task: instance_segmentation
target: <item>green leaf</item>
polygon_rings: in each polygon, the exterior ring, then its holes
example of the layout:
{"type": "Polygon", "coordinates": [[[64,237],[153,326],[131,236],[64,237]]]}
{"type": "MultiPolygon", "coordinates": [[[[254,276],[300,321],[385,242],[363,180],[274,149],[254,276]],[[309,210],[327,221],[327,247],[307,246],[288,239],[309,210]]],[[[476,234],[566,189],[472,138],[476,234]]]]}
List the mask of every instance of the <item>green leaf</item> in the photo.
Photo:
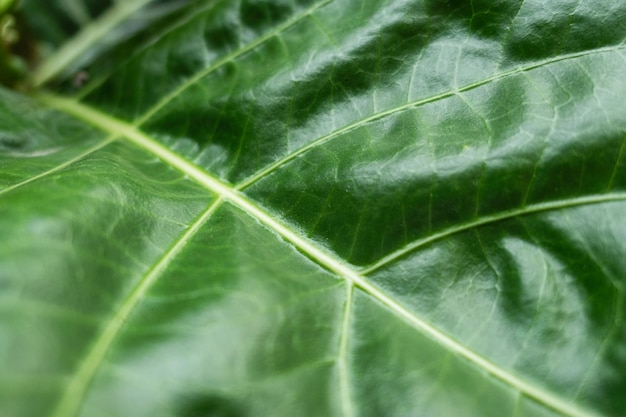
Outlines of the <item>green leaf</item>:
{"type": "Polygon", "coordinates": [[[27,97],[2,90],[0,98],[0,415],[9,417],[208,416],[402,417],[407,416],[625,416],[626,402],[626,329],[624,318],[626,275],[626,3],[613,1],[537,0],[398,0],[358,2],[346,0],[210,0],[193,2],[155,1],[127,13],[105,12],[52,54],[32,78],[51,87],[27,97]],[[70,84],[80,56],[91,79],[85,86],[70,84]],[[156,6],[155,19],[141,17],[156,6]]]}

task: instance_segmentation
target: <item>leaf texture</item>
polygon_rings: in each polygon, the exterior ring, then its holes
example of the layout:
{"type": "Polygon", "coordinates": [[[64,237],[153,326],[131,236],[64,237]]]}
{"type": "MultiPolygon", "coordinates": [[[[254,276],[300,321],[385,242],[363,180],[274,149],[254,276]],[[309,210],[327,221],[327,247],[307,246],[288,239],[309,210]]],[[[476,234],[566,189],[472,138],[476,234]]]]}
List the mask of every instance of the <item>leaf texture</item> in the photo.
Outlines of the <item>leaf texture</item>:
{"type": "MultiPolygon", "coordinates": [[[[62,46],[43,66],[59,67],[48,91],[28,97],[2,91],[0,107],[0,416],[147,416],[399,416],[623,416],[626,409],[626,329],[623,318],[626,271],[626,80],[626,5],[612,1],[455,1],[405,0],[374,1],[216,0],[189,2],[149,2],[145,8],[161,10],[153,20],[130,13],[143,24],[128,33],[129,20],[112,21],[103,37],[81,34],[69,42],[85,45],[90,83],[79,89],[66,81],[75,69],[62,46]]],[[[107,13],[89,25],[102,25],[107,13]]]]}

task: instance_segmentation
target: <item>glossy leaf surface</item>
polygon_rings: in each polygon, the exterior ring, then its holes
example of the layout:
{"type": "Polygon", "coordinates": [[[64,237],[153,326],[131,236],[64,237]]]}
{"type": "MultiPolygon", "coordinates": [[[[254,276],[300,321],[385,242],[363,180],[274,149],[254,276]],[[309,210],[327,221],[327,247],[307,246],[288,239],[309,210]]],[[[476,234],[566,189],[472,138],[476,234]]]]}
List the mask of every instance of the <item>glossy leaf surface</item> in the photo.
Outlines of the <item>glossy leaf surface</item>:
{"type": "MultiPolygon", "coordinates": [[[[29,98],[3,91],[0,106],[0,416],[102,417],[109,416],[372,416],[623,416],[626,409],[626,328],[623,319],[626,278],[626,5],[615,1],[370,1],[218,0],[187,2],[152,2],[141,7],[161,7],[157,20],[122,14],[107,22],[108,33],[126,33],[131,18],[142,20],[141,29],[111,45],[87,31],[75,36],[85,48],[91,81],[83,87],[63,84],[74,70],[69,62],[42,79],[58,86],[29,98]]],[[[62,47],[45,65],[53,67],[67,58],[62,47]]]]}

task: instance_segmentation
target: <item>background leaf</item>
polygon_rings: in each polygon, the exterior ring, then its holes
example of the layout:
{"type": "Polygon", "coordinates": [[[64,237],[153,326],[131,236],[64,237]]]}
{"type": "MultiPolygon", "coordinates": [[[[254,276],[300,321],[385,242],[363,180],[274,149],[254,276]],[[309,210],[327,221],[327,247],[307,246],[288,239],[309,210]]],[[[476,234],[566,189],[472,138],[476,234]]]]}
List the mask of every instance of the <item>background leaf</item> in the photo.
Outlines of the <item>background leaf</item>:
{"type": "MultiPolygon", "coordinates": [[[[81,66],[92,76],[83,88],[67,82],[76,68],[62,48],[48,59],[51,91],[28,98],[3,91],[0,102],[0,312],[0,414],[10,416],[475,416],[622,416],[626,407],[626,331],[623,318],[626,269],[625,70],[626,6],[619,2],[533,1],[312,1],[217,1],[155,2],[114,22],[100,38],[83,29],[71,42],[87,46],[81,66]],[[143,18],[140,10],[164,10],[156,19],[143,18]]],[[[88,25],[102,26],[106,14],[88,25]]]]}

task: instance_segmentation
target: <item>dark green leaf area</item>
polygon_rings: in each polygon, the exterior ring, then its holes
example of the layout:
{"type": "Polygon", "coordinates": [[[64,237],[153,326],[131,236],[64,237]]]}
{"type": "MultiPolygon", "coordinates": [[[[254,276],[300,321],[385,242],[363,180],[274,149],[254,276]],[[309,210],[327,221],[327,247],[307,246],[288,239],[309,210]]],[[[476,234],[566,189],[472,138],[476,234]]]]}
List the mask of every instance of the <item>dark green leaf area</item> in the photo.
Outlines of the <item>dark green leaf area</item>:
{"type": "Polygon", "coordinates": [[[129,319],[96,378],[85,403],[85,416],[103,409],[114,415],[130,412],[135,415],[156,415],[177,416],[197,407],[238,416],[270,415],[283,416],[302,414],[302,410],[311,410],[311,416],[334,415],[336,405],[332,392],[337,390],[336,359],[338,354],[342,312],[346,293],[344,284],[289,246],[249,216],[228,205],[223,205],[216,210],[198,232],[184,247],[150,289],[129,319]],[[122,399],[127,391],[156,400],[141,402],[110,401],[112,397],[122,399]]]}
{"type": "Polygon", "coordinates": [[[507,34],[523,2],[519,0],[512,1],[508,0],[477,0],[473,1],[461,0],[447,0],[443,1],[433,0],[425,0],[425,8],[433,19],[436,19],[438,24],[466,29],[472,33],[487,38],[501,38],[507,34]]]}
{"type": "Polygon", "coordinates": [[[0,308],[3,321],[0,331],[2,354],[0,386],[4,387],[0,396],[0,414],[15,416],[46,415],[58,401],[60,393],[64,392],[66,380],[73,372],[119,305],[121,297],[131,291],[140,276],[146,273],[211,199],[207,193],[143,151],[128,145],[114,143],[97,151],[75,164],[57,172],[52,172],[32,182],[4,192],[0,206],[0,286],[2,290],[0,308]],[[34,400],[24,401],[30,395],[34,400]]]}
{"type": "Polygon", "coordinates": [[[549,57],[555,55],[578,52],[611,45],[622,45],[626,36],[626,23],[623,18],[626,14],[626,6],[623,2],[608,0],[581,3],[572,0],[546,3],[540,0],[524,1],[510,29],[510,34],[505,49],[508,58],[516,61],[549,57]]]}
{"type": "MultiPolygon", "coordinates": [[[[590,387],[607,384],[606,374],[613,374],[606,388],[626,390],[626,378],[612,371],[626,367],[623,327],[626,279],[622,273],[626,260],[617,254],[626,250],[622,237],[626,231],[625,226],[616,220],[626,208],[622,201],[531,215],[455,234],[425,246],[387,267],[373,273],[372,279],[408,306],[419,316],[452,334],[459,343],[483,354],[500,367],[525,375],[526,379],[540,381],[565,398],[575,398],[590,387]],[[538,343],[546,346],[540,362],[534,349],[538,343]]],[[[619,415],[626,405],[623,397],[599,388],[584,398],[589,408],[600,408],[609,415],[619,415]]]]}
{"type": "Polygon", "coordinates": [[[205,395],[190,395],[185,400],[181,401],[180,409],[177,413],[177,415],[185,417],[204,417],[208,416],[215,417],[244,417],[246,414],[229,399],[222,396],[207,394],[205,395]]]}

